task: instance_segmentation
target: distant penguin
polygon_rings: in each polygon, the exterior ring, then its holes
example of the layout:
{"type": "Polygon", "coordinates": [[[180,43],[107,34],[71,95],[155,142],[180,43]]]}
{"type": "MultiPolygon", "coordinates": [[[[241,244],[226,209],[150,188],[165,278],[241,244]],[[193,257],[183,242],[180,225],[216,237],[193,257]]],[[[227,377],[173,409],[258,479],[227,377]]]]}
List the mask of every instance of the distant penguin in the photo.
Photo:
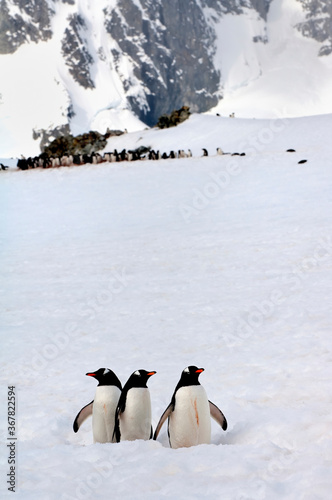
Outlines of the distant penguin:
{"type": "Polygon", "coordinates": [[[155,371],[136,370],[129,378],[122,390],[116,411],[114,435],[116,442],[127,440],[131,441],[138,439],[148,440],[152,438],[153,432],[151,421],[151,403],[149,390],[147,387],[147,382],[150,377],[156,373],[155,371]]]}
{"type": "Polygon", "coordinates": [[[92,415],[92,420],[93,440],[100,443],[113,442],[113,438],[115,419],[115,414],[122,387],[120,381],[113,371],[107,368],[100,368],[99,370],[85,374],[87,375],[96,378],[99,383],[96,389],[95,398],[93,401],[81,409],[74,420],[73,429],[76,433],[88,416],[92,415]]]}
{"type": "Polygon", "coordinates": [[[219,423],[223,430],[227,430],[227,422],[225,417],[218,407],[208,400],[206,393],[198,380],[199,375],[205,370],[194,366],[187,366],[183,371],[174,392],[170,403],[161,417],[154,434],[153,439],[156,440],[159,433],[164,422],[168,417],[168,431],[169,441],[171,448],[189,447],[200,444],[209,444],[211,439],[211,417],[219,423]]]}
{"type": "Polygon", "coordinates": [[[203,152],[203,156],[208,156],[208,152],[206,148],[202,148],[203,152]]]}
{"type": "Polygon", "coordinates": [[[307,162],[307,160],[305,159],[298,161],[298,164],[303,164],[307,162]]]}
{"type": "Polygon", "coordinates": [[[223,150],[219,147],[217,149],[217,155],[223,155],[224,154],[223,150]]]}
{"type": "Polygon", "coordinates": [[[125,161],[127,160],[127,156],[126,149],[123,149],[120,154],[120,159],[121,161],[125,161]]]}

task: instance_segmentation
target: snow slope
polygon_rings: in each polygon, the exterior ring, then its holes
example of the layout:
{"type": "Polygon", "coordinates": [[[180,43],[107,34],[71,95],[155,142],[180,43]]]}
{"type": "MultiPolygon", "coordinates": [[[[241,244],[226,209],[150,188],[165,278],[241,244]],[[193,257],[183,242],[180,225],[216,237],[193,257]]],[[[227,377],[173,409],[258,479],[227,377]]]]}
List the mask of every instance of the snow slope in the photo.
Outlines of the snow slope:
{"type": "Polygon", "coordinates": [[[332,72],[332,56],[317,57],[321,45],[318,41],[304,37],[294,28],[303,21],[303,11],[299,0],[273,0],[270,4],[266,23],[255,15],[254,10],[246,9],[242,15],[222,17],[215,25],[217,36],[217,51],[215,57],[215,65],[220,69],[224,93],[224,97],[210,113],[220,112],[226,115],[235,112],[236,116],[261,118],[290,117],[330,113],[332,109],[331,84],[330,80],[332,72]],[[264,42],[251,43],[254,37],[260,37],[264,42]]]}
{"type": "MultiPolygon", "coordinates": [[[[194,158],[24,171],[13,169],[0,173],[1,266],[0,270],[1,344],[1,434],[4,444],[7,438],[7,385],[17,386],[18,472],[17,499],[94,499],[225,498],[233,500],[329,499],[332,485],[330,470],[332,461],[331,404],[332,351],[331,338],[332,218],[331,131],[332,115],[283,120],[241,120],[195,115],[178,127],[164,131],[151,130],[111,139],[109,149],[126,139],[128,148],[143,142],[160,149],[192,148],[194,158]],[[174,451],[168,447],[166,426],[156,442],[135,441],[109,445],[92,444],[91,419],[75,435],[71,427],[77,411],[94,397],[95,383],[83,374],[103,366],[113,368],[123,383],[136,368],[158,371],[149,383],[154,427],[166,407],[183,368],[190,363],[205,367],[201,380],[211,400],[225,412],[229,426],[225,433],[213,423],[212,444],[174,451]],[[218,145],[226,151],[245,150],[246,157],[213,156],[218,145]],[[211,156],[202,159],[200,147],[207,147],[211,156]],[[295,147],[296,153],[284,152],[295,147]]],[[[1,446],[1,497],[6,499],[7,448],[1,446]]]]}

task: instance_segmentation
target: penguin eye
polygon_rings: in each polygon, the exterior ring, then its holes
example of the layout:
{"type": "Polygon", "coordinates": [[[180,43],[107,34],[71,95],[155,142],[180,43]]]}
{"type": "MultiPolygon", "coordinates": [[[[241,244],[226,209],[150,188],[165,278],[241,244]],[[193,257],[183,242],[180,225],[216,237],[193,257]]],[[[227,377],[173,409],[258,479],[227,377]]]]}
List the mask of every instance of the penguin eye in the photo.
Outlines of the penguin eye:
{"type": "Polygon", "coordinates": [[[110,370],[106,368],[103,373],[103,375],[105,375],[110,372],[110,370]]]}
{"type": "Polygon", "coordinates": [[[182,371],[185,373],[189,373],[190,372],[189,367],[186,368],[182,371]]]}
{"type": "Polygon", "coordinates": [[[134,372],[134,375],[139,376],[141,376],[140,372],[138,370],[134,372]]]}

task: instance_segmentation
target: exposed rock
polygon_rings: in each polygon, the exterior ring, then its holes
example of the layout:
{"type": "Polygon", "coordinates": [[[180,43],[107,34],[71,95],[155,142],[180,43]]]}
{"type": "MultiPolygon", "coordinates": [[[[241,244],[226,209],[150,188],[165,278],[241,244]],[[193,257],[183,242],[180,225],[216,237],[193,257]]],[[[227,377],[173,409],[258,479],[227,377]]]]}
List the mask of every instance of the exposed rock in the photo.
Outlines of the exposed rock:
{"type": "Polygon", "coordinates": [[[68,124],[64,124],[53,128],[54,129],[47,129],[33,130],[33,139],[35,140],[40,139],[40,148],[42,152],[51,142],[60,137],[70,135],[70,129],[68,124]]]}
{"type": "Polygon", "coordinates": [[[180,107],[184,101],[195,112],[205,111],[217,103],[221,96],[220,75],[213,64],[215,34],[211,26],[207,24],[199,3],[193,0],[188,0],[183,8],[177,0],[157,2],[149,0],[141,0],[141,9],[136,2],[127,0],[119,0],[116,8],[105,11],[105,21],[107,30],[118,45],[119,50],[113,50],[114,61],[121,79],[121,54],[127,54],[132,62],[133,68],[133,78],[143,83],[145,91],[138,99],[130,95],[130,90],[136,81],[122,78],[122,83],[128,94],[128,99],[133,110],[141,120],[150,125],[154,125],[162,114],[170,113],[172,109],[180,107]]]}
{"type": "Polygon", "coordinates": [[[119,130],[110,130],[105,133],[107,134],[102,134],[96,131],[92,131],[74,137],[71,134],[61,135],[55,139],[48,145],[40,149],[49,157],[54,156],[61,156],[67,154],[73,155],[90,154],[93,152],[97,152],[105,148],[107,144],[107,139],[112,136],[122,135],[124,133],[119,130]]]}
{"type": "Polygon", "coordinates": [[[33,42],[44,41],[52,37],[52,33],[50,19],[53,12],[49,7],[46,0],[11,0],[14,6],[19,8],[20,14],[17,13],[17,8],[13,11],[11,6],[7,0],[1,0],[0,5],[0,54],[6,54],[13,53],[21,45],[26,42],[33,42]]]}
{"type": "Polygon", "coordinates": [[[306,17],[306,21],[296,25],[296,27],[302,34],[304,36],[312,38],[323,44],[320,48],[318,55],[321,56],[325,56],[332,53],[332,5],[331,0],[298,0],[302,5],[303,10],[307,12],[306,17]]]}
{"type": "Polygon", "coordinates": [[[160,117],[156,125],[158,127],[162,129],[171,127],[175,126],[189,118],[190,114],[190,108],[187,106],[182,106],[181,109],[172,111],[173,112],[169,115],[165,114],[160,117]]]}
{"type": "Polygon", "coordinates": [[[85,36],[87,28],[84,20],[80,15],[77,14],[69,16],[69,25],[66,29],[62,43],[62,53],[71,74],[78,83],[85,88],[89,88],[93,89],[95,86],[91,77],[90,70],[93,62],[93,58],[86,48],[88,44],[85,36]]]}

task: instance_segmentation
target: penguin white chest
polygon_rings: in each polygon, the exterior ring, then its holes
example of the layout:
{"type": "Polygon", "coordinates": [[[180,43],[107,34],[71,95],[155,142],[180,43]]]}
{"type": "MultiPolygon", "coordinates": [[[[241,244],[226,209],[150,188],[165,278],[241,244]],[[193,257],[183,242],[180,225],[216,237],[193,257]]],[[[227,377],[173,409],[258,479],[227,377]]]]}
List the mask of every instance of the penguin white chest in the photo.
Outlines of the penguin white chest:
{"type": "Polygon", "coordinates": [[[131,440],[142,439],[146,440],[150,439],[151,433],[151,403],[149,390],[146,388],[131,388],[127,394],[125,409],[120,418],[120,424],[121,440],[131,440]]]}
{"type": "Polygon", "coordinates": [[[116,409],[121,392],[120,389],[114,386],[98,386],[96,390],[95,398],[93,403],[92,422],[93,436],[94,442],[102,442],[100,443],[112,442],[112,438],[115,424],[115,415],[116,409]]]}
{"type": "Polygon", "coordinates": [[[209,444],[211,439],[211,421],[209,404],[205,390],[200,384],[193,386],[188,386],[179,388],[175,395],[175,407],[169,418],[168,429],[171,448],[188,447],[200,444],[209,444]]]}

